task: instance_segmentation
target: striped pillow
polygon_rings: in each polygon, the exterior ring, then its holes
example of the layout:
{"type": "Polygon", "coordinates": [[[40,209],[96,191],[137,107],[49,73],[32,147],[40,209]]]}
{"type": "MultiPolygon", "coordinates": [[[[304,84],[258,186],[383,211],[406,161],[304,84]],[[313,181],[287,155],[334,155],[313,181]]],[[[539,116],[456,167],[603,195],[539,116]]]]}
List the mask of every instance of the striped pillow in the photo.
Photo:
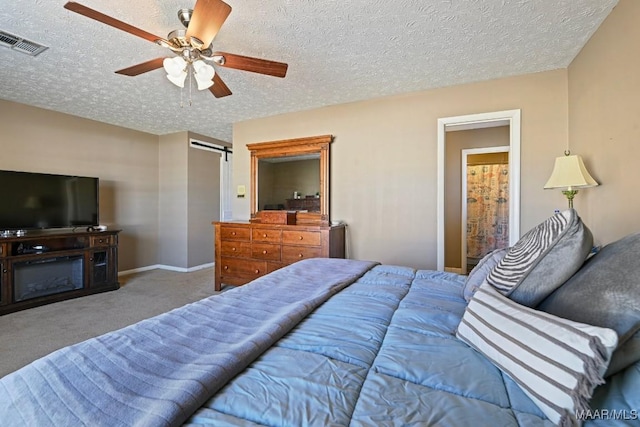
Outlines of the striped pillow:
{"type": "Polygon", "coordinates": [[[463,290],[463,295],[466,301],[470,301],[471,298],[476,291],[485,280],[487,276],[505,255],[508,252],[509,248],[500,248],[492,251],[483,257],[477,265],[470,272],[465,282],[465,286],[463,290]]]}
{"type": "Polygon", "coordinates": [[[501,370],[512,378],[552,422],[561,425],[576,423],[576,412],[588,410],[591,396],[596,385],[603,383],[603,376],[617,342],[617,336],[614,330],[587,325],[567,320],[522,306],[506,298],[485,282],[477,291],[469,304],[457,329],[457,337],[482,353],[501,370]]]}
{"type": "Polygon", "coordinates": [[[525,234],[505,255],[489,274],[486,279],[488,283],[516,302],[530,307],[534,307],[572,276],[581,266],[592,248],[593,240],[591,232],[582,222],[575,210],[571,209],[554,215],[525,234]]]}

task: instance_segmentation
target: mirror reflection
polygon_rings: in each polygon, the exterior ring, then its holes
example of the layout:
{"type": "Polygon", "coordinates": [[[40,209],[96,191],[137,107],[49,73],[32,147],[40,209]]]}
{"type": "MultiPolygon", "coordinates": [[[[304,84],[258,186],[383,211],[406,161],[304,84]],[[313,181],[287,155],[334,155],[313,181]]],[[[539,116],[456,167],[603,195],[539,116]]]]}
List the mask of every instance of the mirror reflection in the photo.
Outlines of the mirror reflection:
{"type": "Polygon", "coordinates": [[[258,160],[258,210],[283,210],[317,212],[321,211],[320,196],[321,177],[320,172],[320,153],[313,153],[304,155],[262,158],[258,160]]]}

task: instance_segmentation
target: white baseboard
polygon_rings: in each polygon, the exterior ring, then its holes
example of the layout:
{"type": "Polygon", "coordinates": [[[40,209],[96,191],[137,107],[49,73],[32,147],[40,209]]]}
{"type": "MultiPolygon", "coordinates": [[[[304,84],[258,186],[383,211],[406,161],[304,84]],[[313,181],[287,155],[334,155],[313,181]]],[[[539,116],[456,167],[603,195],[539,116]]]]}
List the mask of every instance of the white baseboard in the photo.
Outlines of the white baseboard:
{"type": "Polygon", "coordinates": [[[122,276],[157,269],[161,269],[171,271],[179,272],[183,272],[187,273],[209,268],[213,267],[215,263],[208,263],[188,268],[178,267],[166,265],[158,264],[118,272],[118,276],[122,276]]]}

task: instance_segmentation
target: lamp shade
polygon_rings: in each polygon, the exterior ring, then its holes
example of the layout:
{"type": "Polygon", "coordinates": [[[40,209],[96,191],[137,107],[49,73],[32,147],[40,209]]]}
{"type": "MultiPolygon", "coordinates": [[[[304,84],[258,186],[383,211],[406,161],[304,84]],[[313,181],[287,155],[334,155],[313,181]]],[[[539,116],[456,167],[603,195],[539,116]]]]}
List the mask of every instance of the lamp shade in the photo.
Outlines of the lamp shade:
{"type": "Polygon", "coordinates": [[[165,58],[163,61],[163,67],[167,73],[172,76],[177,77],[181,75],[181,73],[185,71],[187,63],[183,58],[177,56],[172,58],[165,58]]]}
{"type": "Polygon", "coordinates": [[[202,90],[206,89],[210,87],[214,84],[212,80],[214,76],[215,72],[214,68],[200,60],[195,60],[192,65],[194,70],[194,76],[197,82],[198,90],[202,90]]]}
{"type": "Polygon", "coordinates": [[[177,86],[183,89],[184,84],[187,74],[186,70],[187,62],[183,58],[179,57],[175,57],[171,58],[165,58],[163,61],[163,67],[167,73],[167,79],[177,86]]]}
{"type": "Polygon", "coordinates": [[[167,79],[173,83],[175,85],[181,88],[183,88],[187,76],[187,72],[184,71],[177,75],[166,74],[167,79]]]}
{"type": "Polygon", "coordinates": [[[589,173],[586,168],[580,155],[564,155],[566,156],[556,158],[553,170],[551,175],[544,187],[545,189],[558,188],[566,188],[571,189],[574,187],[590,187],[599,185],[589,173]]]}

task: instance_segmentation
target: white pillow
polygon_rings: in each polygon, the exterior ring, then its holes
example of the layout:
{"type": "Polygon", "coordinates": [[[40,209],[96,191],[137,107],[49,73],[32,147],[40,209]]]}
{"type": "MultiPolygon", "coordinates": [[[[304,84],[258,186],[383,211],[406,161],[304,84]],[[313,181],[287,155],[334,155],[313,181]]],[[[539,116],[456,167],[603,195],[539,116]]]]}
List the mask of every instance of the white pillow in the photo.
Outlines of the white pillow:
{"type": "Polygon", "coordinates": [[[568,422],[576,422],[576,411],[589,410],[588,402],[596,385],[603,383],[603,377],[618,339],[616,332],[611,329],[597,327],[567,320],[520,305],[504,296],[485,281],[479,288],[468,305],[456,333],[459,338],[482,353],[500,369],[514,380],[552,422],[563,425],[568,422]]]}

